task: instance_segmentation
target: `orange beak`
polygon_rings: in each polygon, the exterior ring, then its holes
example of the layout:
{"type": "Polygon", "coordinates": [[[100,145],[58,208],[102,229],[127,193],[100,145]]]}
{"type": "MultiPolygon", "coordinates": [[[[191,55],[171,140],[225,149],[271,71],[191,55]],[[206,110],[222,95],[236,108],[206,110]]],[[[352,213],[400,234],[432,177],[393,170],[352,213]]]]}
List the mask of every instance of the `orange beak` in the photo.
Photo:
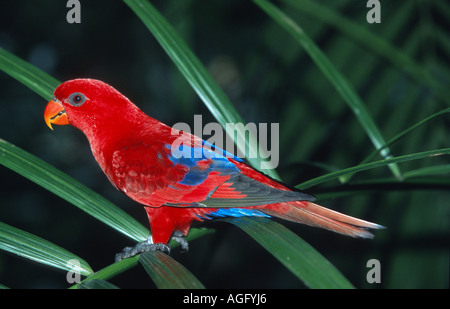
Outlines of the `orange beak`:
{"type": "Polygon", "coordinates": [[[54,100],[51,100],[47,105],[44,112],[44,118],[46,123],[49,128],[53,130],[52,125],[52,124],[61,125],[65,125],[69,124],[69,121],[65,110],[61,103],[54,100]]]}

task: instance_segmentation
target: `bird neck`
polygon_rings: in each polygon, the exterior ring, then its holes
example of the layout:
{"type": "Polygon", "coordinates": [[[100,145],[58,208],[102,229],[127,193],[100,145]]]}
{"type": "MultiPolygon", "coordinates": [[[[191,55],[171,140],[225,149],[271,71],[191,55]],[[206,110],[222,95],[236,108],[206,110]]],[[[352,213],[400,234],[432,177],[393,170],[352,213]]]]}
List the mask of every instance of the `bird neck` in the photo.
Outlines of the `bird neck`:
{"type": "Polygon", "coordinates": [[[93,155],[103,170],[104,172],[110,166],[114,152],[130,145],[136,144],[143,140],[149,143],[160,139],[156,136],[158,132],[164,131],[170,130],[170,128],[158,121],[146,115],[139,110],[137,114],[125,117],[117,117],[117,120],[113,122],[108,121],[99,126],[92,125],[87,132],[84,132],[89,141],[93,155]]]}

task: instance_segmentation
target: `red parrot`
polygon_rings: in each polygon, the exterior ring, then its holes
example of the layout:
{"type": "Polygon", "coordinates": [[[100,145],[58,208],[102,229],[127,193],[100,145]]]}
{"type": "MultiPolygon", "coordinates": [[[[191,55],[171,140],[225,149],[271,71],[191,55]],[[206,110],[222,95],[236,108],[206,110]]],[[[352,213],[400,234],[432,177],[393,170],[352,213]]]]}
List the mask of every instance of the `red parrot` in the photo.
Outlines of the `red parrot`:
{"type": "Polygon", "coordinates": [[[104,82],[92,79],[74,79],[63,83],[55,89],[53,98],[45,108],[44,117],[48,126],[52,129],[52,124],[63,125],[70,124],[83,132],[89,141],[93,155],[110,182],[118,189],[134,200],[144,205],[150,222],[151,234],[148,240],[139,244],[133,248],[127,247],[115,257],[117,261],[144,251],[157,249],[169,251],[167,244],[171,238],[177,240],[187,250],[187,243],[184,239],[194,221],[202,221],[220,217],[235,217],[248,216],[277,217],[288,220],[322,228],[353,237],[372,238],[373,236],[367,229],[378,229],[382,226],[342,214],[313,203],[314,197],[271,178],[254,169],[239,158],[209,144],[197,136],[174,129],[148,116],[117,90],[104,82]]]}

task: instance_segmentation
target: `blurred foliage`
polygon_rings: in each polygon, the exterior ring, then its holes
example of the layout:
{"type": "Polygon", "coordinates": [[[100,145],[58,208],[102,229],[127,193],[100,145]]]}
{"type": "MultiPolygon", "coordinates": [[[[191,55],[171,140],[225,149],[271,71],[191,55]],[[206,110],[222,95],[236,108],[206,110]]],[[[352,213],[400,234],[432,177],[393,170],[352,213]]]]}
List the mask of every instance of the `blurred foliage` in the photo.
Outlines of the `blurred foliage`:
{"type": "MultiPolygon", "coordinates": [[[[296,185],[327,172],[357,165],[373,152],[374,148],[358,121],[335,89],[298,43],[251,1],[173,1],[151,1],[176,29],[226,93],[244,120],[248,122],[280,124],[280,165],[276,171],[285,182],[296,185]]],[[[450,4],[443,0],[382,2],[382,24],[367,24],[365,1],[339,0],[273,2],[302,27],[357,92],[386,140],[450,105],[448,93],[450,44],[449,39],[450,4]]],[[[203,124],[215,120],[146,28],[123,2],[101,0],[82,3],[82,24],[67,24],[65,2],[20,0],[0,3],[0,46],[62,81],[78,77],[98,78],[112,84],[150,115],[170,125],[181,121],[193,125],[193,114],[203,114],[203,124]]],[[[358,288],[449,288],[449,183],[448,167],[434,177],[418,175],[415,183],[394,182],[389,168],[383,167],[355,175],[347,185],[335,182],[307,189],[319,197],[324,206],[384,225],[388,229],[376,232],[375,240],[356,240],[313,228],[282,222],[325,256],[358,288]],[[367,261],[374,258],[380,260],[382,272],[380,285],[366,282],[367,261]]],[[[43,118],[44,100],[5,74],[0,74],[0,137],[15,144],[65,172],[113,202],[148,227],[147,218],[142,208],[112,187],[99,169],[82,134],[70,127],[59,127],[53,132],[46,127],[43,118]]],[[[95,271],[112,263],[115,254],[131,241],[77,209],[72,205],[4,167],[0,167],[0,221],[37,235],[70,250],[87,261],[95,271]]],[[[261,247],[232,225],[218,222],[205,224],[218,230],[193,242],[187,255],[174,250],[172,256],[192,272],[207,288],[298,288],[303,284],[261,247]]],[[[10,287],[27,288],[68,287],[64,273],[0,252],[0,283],[10,287]]],[[[390,146],[393,155],[397,156],[449,147],[449,117],[444,113],[412,131],[390,146]]],[[[153,287],[144,270],[136,267],[109,281],[120,287],[153,287]]],[[[399,168],[403,172],[447,164],[447,155],[402,163],[399,168]]]]}

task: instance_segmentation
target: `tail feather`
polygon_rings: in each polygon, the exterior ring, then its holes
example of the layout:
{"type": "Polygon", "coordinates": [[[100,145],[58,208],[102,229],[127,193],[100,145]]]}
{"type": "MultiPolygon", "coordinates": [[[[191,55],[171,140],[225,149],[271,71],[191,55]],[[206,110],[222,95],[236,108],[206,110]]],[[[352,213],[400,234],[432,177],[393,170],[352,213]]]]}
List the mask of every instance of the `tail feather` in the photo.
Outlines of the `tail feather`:
{"type": "Polygon", "coordinates": [[[267,207],[261,210],[266,214],[284,219],[330,230],[335,232],[354,237],[367,238],[372,238],[375,236],[366,229],[380,229],[385,227],[380,225],[346,215],[337,212],[307,201],[301,201],[299,202],[294,202],[274,204],[272,207],[267,207]]]}

